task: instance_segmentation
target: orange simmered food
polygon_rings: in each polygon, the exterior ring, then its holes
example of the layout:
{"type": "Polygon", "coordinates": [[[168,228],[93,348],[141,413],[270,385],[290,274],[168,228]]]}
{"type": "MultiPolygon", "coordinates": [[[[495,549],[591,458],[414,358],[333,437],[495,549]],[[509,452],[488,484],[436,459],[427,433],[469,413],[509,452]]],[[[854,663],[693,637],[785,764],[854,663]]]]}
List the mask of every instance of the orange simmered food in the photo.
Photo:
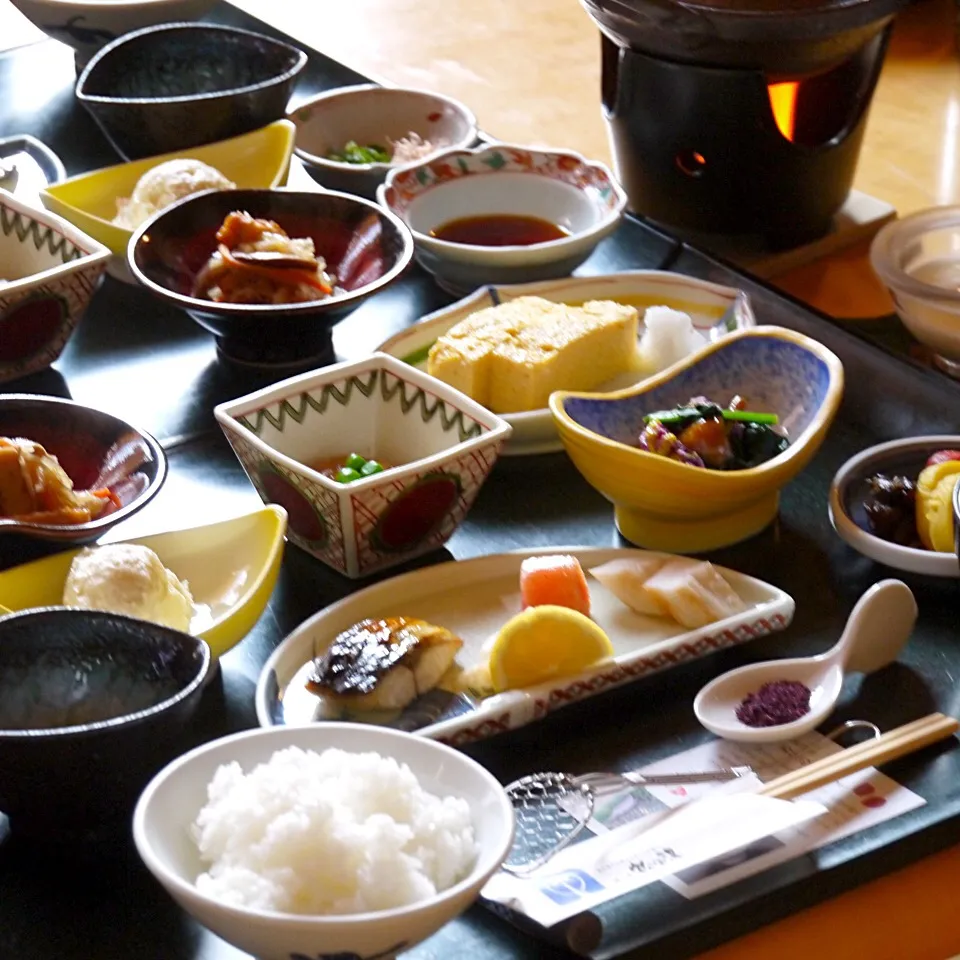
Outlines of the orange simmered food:
{"type": "Polygon", "coordinates": [[[293,304],[325,299],[334,293],[336,278],[327,271],[324,259],[317,256],[312,238],[292,238],[274,221],[255,218],[248,213],[235,211],[228,214],[216,234],[217,248],[197,275],[192,288],[192,296],[220,303],[267,305],[293,304]]]}
{"type": "Polygon", "coordinates": [[[82,524],[96,518],[112,503],[120,505],[109,489],[75,491],[73,482],[54,455],[48,453],[42,445],[25,438],[0,438],[0,517],[25,522],[52,524],[82,524]]]}

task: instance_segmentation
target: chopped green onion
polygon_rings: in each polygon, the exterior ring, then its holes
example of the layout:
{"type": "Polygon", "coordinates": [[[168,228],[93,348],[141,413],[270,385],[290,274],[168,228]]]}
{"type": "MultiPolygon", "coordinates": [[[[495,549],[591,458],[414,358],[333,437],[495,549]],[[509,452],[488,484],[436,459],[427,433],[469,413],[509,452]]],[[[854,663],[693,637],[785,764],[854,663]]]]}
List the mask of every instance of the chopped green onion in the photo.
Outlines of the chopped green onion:
{"type": "Polygon", "coordinates": [[[341,467],[338,471],[335,478],[337,482],[346,484],[362,478],[360,472],[350,467],[341,467]]]}
{"type": "Polygon", "coordinates": [[[768,413],[736,410],[723,410],[722,415],[724,420],[759,424],[764,425],[777,425],[779,421],[778,415],[772,413],[768,413]]]}
{"type": "Polygon", "coordinates": [[[721,409],[717,406],[715,410],[704,406],[677,407],[671,410],[658,411],[644,416],[644,422],[649,423],[655,421],[667,426],[676,425],[688,420],[709,419],[716,418],[718,414],[723,420],[775,426],[779,421],[777,414],[759,412],[721,409]]]}

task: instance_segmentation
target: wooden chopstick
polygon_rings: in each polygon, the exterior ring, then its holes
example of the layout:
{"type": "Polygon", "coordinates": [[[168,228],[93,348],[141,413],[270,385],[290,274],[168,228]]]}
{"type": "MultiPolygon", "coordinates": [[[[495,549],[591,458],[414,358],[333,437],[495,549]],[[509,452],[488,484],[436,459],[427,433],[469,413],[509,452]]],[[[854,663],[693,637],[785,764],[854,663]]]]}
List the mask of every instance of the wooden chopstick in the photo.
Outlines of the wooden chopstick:
{"type": "Polygon", "coordinates": [[[876,738],[843,750],[772,780],[758,790],[758,794],[781,799],[790,799],[865,768],[888,762],[952,735],[960,728],[960,721],[940,713],[935,713],[889,731],[876,738]]]}

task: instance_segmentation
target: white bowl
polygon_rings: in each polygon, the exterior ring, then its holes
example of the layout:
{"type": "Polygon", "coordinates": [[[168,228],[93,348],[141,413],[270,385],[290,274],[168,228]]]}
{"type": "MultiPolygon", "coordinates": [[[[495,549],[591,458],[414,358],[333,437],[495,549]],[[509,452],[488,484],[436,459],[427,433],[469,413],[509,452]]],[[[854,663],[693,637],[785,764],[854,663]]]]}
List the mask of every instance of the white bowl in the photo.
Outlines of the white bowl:
{"type": "Polygon", "coordinates": [[[872,268],[888,288],[902,322],[917,339],[935,352],[935,360],[942,369],[954,376],[960,376],[960,205],[922,211],[885,225],[873,240],[870,253],[872,268]]]}
{"type": "Polygon", "coordinates": [[[617,228],[626,205],[626,195],[607,167],[587,160],[577,153],[496,143],[473,150],[451,150],[417,164],[391,170],[377,194],[379,202],[402,219],[414,234],[417,260],[443,288],[461,294],[486,284],[528,282],[567,276],[590,255],[598,243],[617,228]],[[567,237],[528,245],[486,246],[449,242],[430,235],[435,229],[455,219],[496,214],[526,215],[545,220],[567,231],[567,237]]]}
{"type": "Polygon", "coordinates": [[[474,502],[512,429],[509,424],[450,386],[381,352],[364,359],[330,366],[289,379],[215,408],[214,414],[254,486],[265,502],[277,502],[288,511],[288,539],[315,557],[347,576],[360,578],[440,547],[453,533],[474,502]],[[350,483],[340,483],[312,467],[332,457],[341,459],[354,452],[377,460],[389,469],[350,483]]]}
{"type": "Polygon", "coordinates": [[[353,164],[329,159],[328,153],[341,150],[349,140],[362,145],[376,144],[386,146],[389,141],[397,141],[412,132],[438,147],[418,162],[451,149],[469,148],[479,136],[477,122],[473,113],[460,101],[428,91],[409,88],[384,87],[376,84],[361,84],[327,91],[300,103],[287,117],[296,125],[296,153],[314,178],[329,188],[354,193],[372,200],[394,163],[353,164]]]}
{"type": "Polygon", "coordinates": [[[183,909],[223,939],[263,960],[287,960],[291,957],[390,957],[419,943],[469,907],[489,877],[498,869],[511,848],[514,823],[513,809],[498,781],[475,761],[453,749],[425,738],[369,725],[332,723],[303,727],[279,727],[247,731],[207,743],[171,763],[148,785],[137,805],[133,821],[133,836],[140,855],[147,867],[183,909]],[[437,795],[454,795],[468,802],[480,852],[474,868],[465,879],[429,899],[398,909],[344,916],[306,916],[260,911],[227,905],[197,891],[194,880],[204,870],[189,829],[207,798],[207,786],[219,766],[236,760],[246,772],[289,745],[319,752],[332,747],[348,751],[373,751],[407,764],[425,789],[437,795]]]}
{"type": "Polygon", "coordinates": [[[200,18],[213,6],[215,0],[86,0],[10,0],[13,4],[44,33],[76,50],[78,64],[82,65],[100,48],[125,33],[157,24],[175,21],[191,21],[200,18]]]}
{"type": "Polygon", "coordinates": [[[938,450],[960,449],[960,435],[930,435],[891,441],[865,449],[845,462],[837,472],[831,485],[829,497],[829,516],[834,529],[845,542],[868,558],[895,569],[931,576],[951,578],[960,577],[960,564],[956,553],[939,552],[918,547],[903,546],[883,539],[870,532],[862,506],[866,479],[878,473],[906,475],[915,480],[928,457],[938,450]]]}
{"type": "MultiPolygon", "coordinates": [[[[526,284],[485,287],[462,299],[429,315],[386,340],[378,349],[426,371],[428,350],[438,338],[474,312],[523,296],[535,296],[554,302],[576,305],[592,300],[609,300],[634,306],[641,312],[640,331],[644,329],[642,319],[646,307],[667,306],[687,313],[706,344],[737,330],[755,326],[756,321],[747,295],[741,291],[683,275],[664,271],[638,270],[600,276],[572,277],[526,284]]],[[[540,454],[564,449],[549,407],[535,410],[501,414],[514,429],[503,451],[504,456],[540,454]]],[[[630,372],[597,388],[611,391],[635,385],[646,378],[639,373],[630,372]]]]}

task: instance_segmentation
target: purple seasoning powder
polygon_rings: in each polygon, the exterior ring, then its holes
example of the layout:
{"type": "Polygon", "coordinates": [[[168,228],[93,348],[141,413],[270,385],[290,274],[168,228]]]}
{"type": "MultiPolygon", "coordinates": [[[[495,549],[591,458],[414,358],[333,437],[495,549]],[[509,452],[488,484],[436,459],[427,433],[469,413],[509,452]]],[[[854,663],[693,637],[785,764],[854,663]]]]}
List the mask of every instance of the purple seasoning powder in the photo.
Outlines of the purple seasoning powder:
{"type": "Polygon", "coordinates": [[[756,727],[776,726],[797,720],[809,712],[811,692],[807,686],[799,681],[780,680],[765,683],[755,692],[748,694],[736,709],[736,718],[747,726],[756,727]]]}

